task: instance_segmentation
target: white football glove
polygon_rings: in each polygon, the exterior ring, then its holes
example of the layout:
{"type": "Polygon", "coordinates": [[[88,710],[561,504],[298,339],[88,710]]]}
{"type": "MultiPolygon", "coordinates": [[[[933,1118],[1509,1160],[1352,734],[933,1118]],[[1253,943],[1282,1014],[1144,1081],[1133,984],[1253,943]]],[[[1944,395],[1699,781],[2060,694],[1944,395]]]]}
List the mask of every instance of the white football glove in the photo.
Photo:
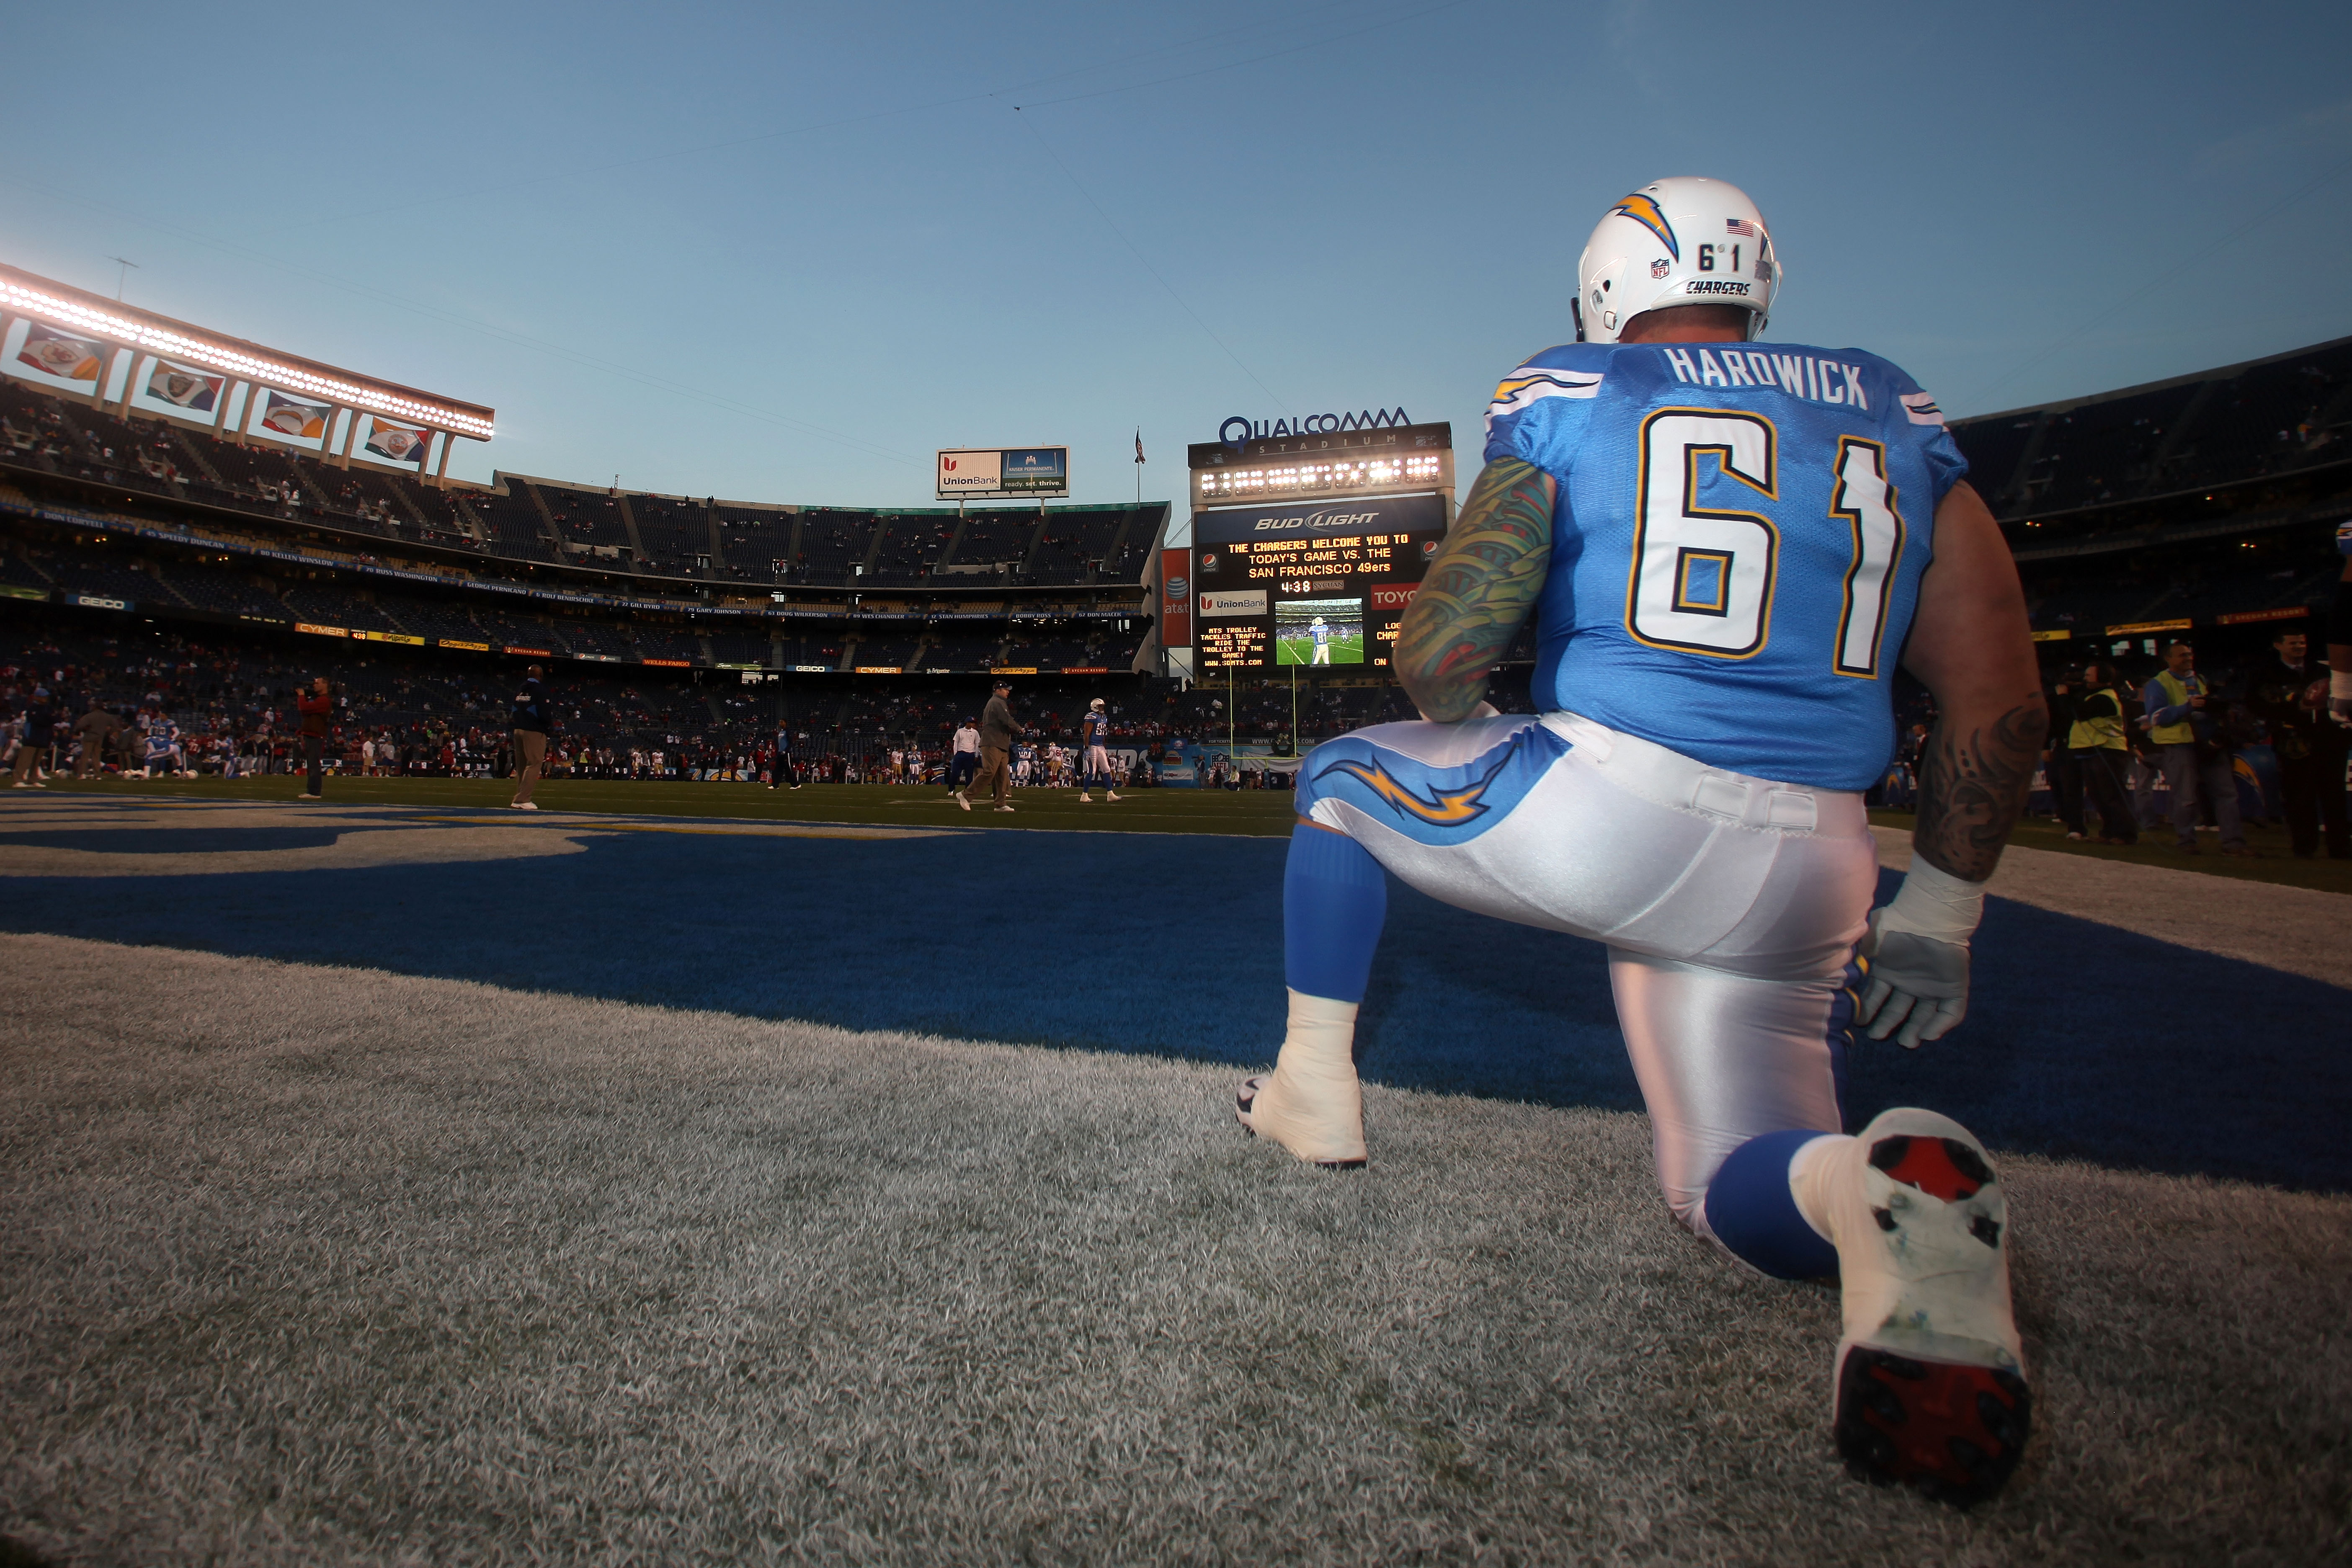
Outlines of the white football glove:
{"type": "Polygon", "coordinates": [[[1945,1036],[1965,1017],[1969,968],[1969,939],[1981,917],[1983,887],[1949,875],[1916,855],[1895,901],[1874,910],[1858,952],[1867,966],[1867,980],[1855,1016],[1873,1039],[1894,1037],[1907,1049],[1945,1036]]]}

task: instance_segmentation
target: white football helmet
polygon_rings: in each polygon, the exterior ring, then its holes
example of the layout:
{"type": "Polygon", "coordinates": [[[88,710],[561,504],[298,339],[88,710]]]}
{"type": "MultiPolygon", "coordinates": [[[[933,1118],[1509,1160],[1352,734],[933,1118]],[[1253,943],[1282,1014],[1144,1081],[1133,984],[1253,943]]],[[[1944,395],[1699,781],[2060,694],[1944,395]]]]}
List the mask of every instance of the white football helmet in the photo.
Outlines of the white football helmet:
{"type": "Polygon", "coordinates": [[[1579,263],[1579,296],[1574,304],[1580,342],[1616,342],[1624,323],[1643,311],[1680,305],[1707,303],[1734,305],[1748,310],[1748,342],[1762,335],[1780,279],[1780,267],[1761,214],[1744,192],[1725,181],[1686,176],[1657,180],[1613,205],[1592,232],[1579,263]]]}

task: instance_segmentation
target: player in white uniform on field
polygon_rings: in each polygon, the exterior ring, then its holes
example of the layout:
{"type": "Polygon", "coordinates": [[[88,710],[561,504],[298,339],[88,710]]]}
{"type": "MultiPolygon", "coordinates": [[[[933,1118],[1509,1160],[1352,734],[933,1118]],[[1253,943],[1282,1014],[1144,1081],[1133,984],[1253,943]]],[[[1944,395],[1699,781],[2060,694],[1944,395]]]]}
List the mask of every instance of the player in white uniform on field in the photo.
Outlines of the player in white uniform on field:
{"type": "Polygon", "coordinates": [[[1316,616],[1310,623],[1310,634],[1315,647],[1310,662],[1315,665],[1329,665],[1330,629],[1323,616],[1316,616]]]}
{"type": "Polygon", "coordinates": [[[1081,782],[1080,802],[1091,802],[1090,789],[1097,785],[1104,788],[1106,801],[1116,801],[1120,798],[1112,786],[1112,766],[1107,749],[1108,724],[1105,699],[1093,699],[1082,722],[1083,762],[1085,775],[1081,782]]]}
{"type": "Polygon", "coordinates": [[[1674,178],[1644,187],[1604,216],[1580,262],[1578,343],[1539,353],[1505,379],[1488,410],[1487,463],[1403,622],[1394,666],[1424,720],[1370,727],[1320,747],[1303,764],[1285,890],[1289,1026],[1275,1072],[1242,1085],[1240,1119],[1304,1160],[1341,1166],[1367,1161],[1352,1034],[1384,914],[1386,873],[1457,906],[1606,942],[1619,1019],[1653,1123],[1658,1174],[1675,1215],[1750,1267],[1784,1279],[1840,1278],[1844,1306],[1832,1424],[1840,1449],[1860,1472],[1966,1502],[1992,1494],[2016,1468],[2031,1406],[2009,1301],[2005,1194],[1982,1146],[1958,1124],[1927,1110],[1891,1110],[1846,1137],[1838,1090],[1850,1024],[1914,1047],[1959,1022],[1982,890],[2021,805],[2047,723],[2014,565],[1932,400],[1895,366],[1861,351],[1755,347],[1780,280],[1768,229],[1752,202],[1722,182],[1674,178]],[[1941,714],[1925,759],[1913,867],[1893,904],[1872,910],[1877,859],[1860,796],[1895,746],[1890,691],[1898,661],[1931,689],[1941,714]],[[1487,671],[1530,611],[1538,616],[1538,717],[1501,717],[1482,701],[1487,671]]]}

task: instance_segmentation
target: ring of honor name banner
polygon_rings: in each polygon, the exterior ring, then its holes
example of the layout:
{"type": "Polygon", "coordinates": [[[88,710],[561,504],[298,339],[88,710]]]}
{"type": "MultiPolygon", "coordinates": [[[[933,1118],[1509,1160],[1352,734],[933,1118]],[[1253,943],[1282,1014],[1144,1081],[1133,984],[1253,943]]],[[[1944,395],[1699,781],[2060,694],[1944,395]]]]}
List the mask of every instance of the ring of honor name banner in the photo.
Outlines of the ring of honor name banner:
{"type": "Polygon", "coordinates": [[[1388,666],[1399,621],[1444,536],[1447,517],[1444,497],[1435,493],[1288,502],[1197,510],[1193,517],[1196,594],[1192,631],[1199,668],[1246,670],[1289,666],[1388,666]]]}

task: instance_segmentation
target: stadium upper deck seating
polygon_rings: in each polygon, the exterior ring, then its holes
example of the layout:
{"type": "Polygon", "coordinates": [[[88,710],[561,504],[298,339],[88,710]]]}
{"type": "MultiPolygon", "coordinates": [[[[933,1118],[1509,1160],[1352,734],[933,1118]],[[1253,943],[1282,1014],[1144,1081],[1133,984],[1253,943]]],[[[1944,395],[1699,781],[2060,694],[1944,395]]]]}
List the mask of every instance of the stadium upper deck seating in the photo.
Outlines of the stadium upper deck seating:
{"type": "Polygon", "coordinates": [[[800,552],[792,563],[793,580],[822,585],[847,585],[858,577],[874,543],[875,518],[868,513],[810,509],[802,512],[799,524],[800,552]]]}
{"type": "Polygon", "coordinates": [[[498,553],[520,559],[547,561],[558,559],[547,537],[538,509],[527,492],[519,489],[509,495],[486,494],[473,499],[473,507],[488,529],[488,545],[498,553]]]}
{"type": "Polygon", "coordinates": [[[1972,483],[2003,521],[2055,515],[2338,465],[2352,458],[2352,339],[2342,339],[2289,353],[2153,384],[1954,422],[1951,432],[1970,460],[1972,483]]]}
{"type": "Polygon", "coordinates": [[[1039,530],[1039,521],[1034,510],[1010,514],[974,512],[968,517],[952,555],[952,565],[961,568],[985,566],[1016,567],[1027,558],[1039,530]]]}
{"type": "MultiPolygon", "coordinates": [[[[2147,386],[1955,423],[1952,433],[1970,459],[1972,481],[2000,520],[2018,558],[2036,629],[2074,637],[2106,635],[2107,627],[2181,621],[2202,626],[2322,604],[2340,564],[2328,541],[2338,521],[2352,514],[2352,339],[2147,386]]],[[[2063,658],[2063,642],[2044,650],[2063,658]]]]}
{"type": "Polygon", "coordinates": [[[1128,519],[1122,511],[1066,514],[1051,517],[1041,530],[1031,559],[1029,577],[1032,582],[1076,584],[1089,581],[1099,568],[1108,562],[1128,519]]]}
{"type": "Polygon", "coordinates": [[[763,582],[800,580],[804,576],[793,559],[793,544],[796,514],[766,509],[741,508],[720,505],[716,508],[719,524],[719,541],[724,554],[725,575],[740,580],[763,582]]]}
{"type": "Polygon", "coordinates": [[[955,519],[950,515],[904,514],[878,520],[882,533],[873,569],[866,580],[877,587],[920,586],[929,580],[932,567],[955,535],[955,519]]]}
{"type": "Polygon", "coordinates": [[[1029,510],[973,513],[967,523],[939,508],[893,513],[835,508],[791,509],[644,495],[612,496],[593,488],[502,475],[499,486],[437,488],[409,473],[357,461],[346,469],[322,455],[257,437],[248,442],[194,427],[103,411],[0,377],[0,463],[156,498],[356,535],[509,559],[675,580],[870,588],[938,586],[956,591],[986,584],[1137,585],[1166,507],[1029,510]],[[980,574],[938,569],[950,562],[1005,569],[980,574]]]}
{"type": "Polygon", "coordinates": [[[634,559],[635,549],[616,498],[601,493],[583,491],[550,484],[530,484],[516,479],[514,486],[535,490],[566,550],[577,553],[605,551],[617,559],[634,559]]]}
{"type": "Polygon", "coordinates": [[[702,576],[712,575],[712,552],[709,508],[687,500],[647,495],[632,495],[625,500],[636,525],[644,553],[638,564],[647,573],[702,576]]]}

